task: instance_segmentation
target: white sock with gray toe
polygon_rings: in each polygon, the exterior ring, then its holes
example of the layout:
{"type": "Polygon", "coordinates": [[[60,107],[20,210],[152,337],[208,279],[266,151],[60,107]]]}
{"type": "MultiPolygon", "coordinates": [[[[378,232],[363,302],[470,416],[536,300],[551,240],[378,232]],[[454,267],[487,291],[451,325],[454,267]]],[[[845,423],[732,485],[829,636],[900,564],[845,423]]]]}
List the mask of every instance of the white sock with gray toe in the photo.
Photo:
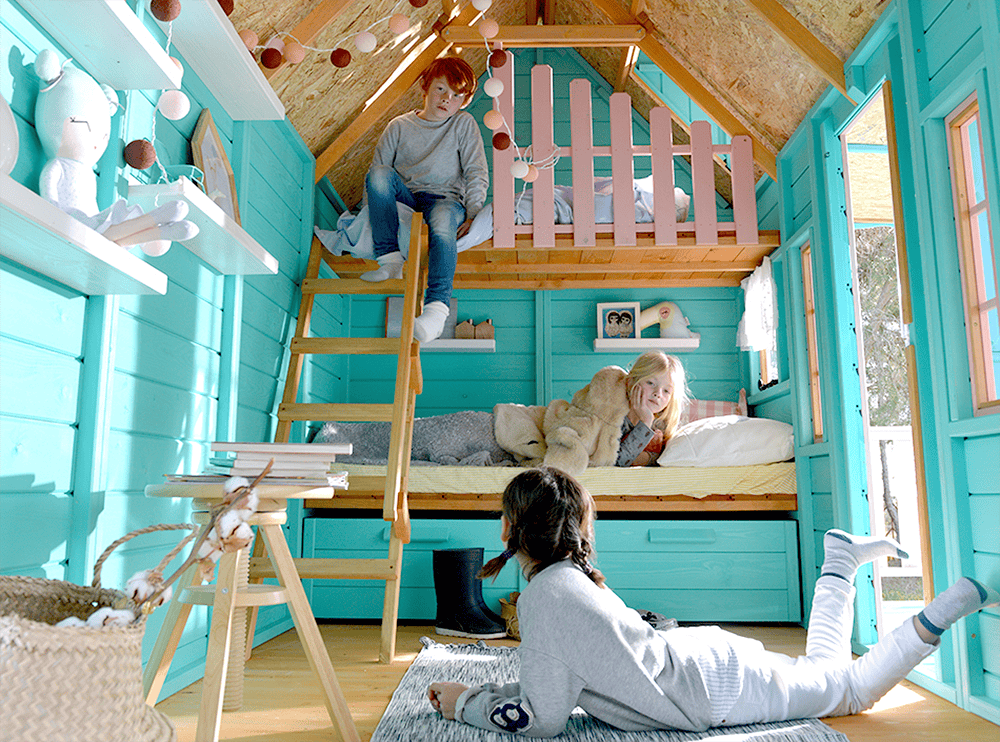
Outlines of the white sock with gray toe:
{"type": "Polygon", "coordinates": [[[851,584],[859,567],[876,559],[885,556],[907,558],[908,555],[895,540],[885,537],[857,536],[833,528],[824,535],[825,555],[821,575],[838,577],[851,584]]]}
{"type": "Polygon", "coordinates": [[[414,322],[414,338],[422,343],[427,343],[439,337],[443,332],[445,323],[450,313],[450,307],[443,302],[435,301],[424,305],[422,313],[414,322]]]}
{"type": "Polygon", "coordinates": [[[403,275],[404,259],[400,251],[395,251],[386,255],[378,257],[379,268],[362,274],[360,279],[371,282],[379,282],[392,279],[401,279],[403,275]]]}
{"type": "Polygon", "coordinates": [[[954,622],[983,608],[1000,605],[1000,593],[986,585],[967,577],[963,577],[939,595],[917,615],[917,619],[924,629],[936,637],[944,633],[954,622]]]}

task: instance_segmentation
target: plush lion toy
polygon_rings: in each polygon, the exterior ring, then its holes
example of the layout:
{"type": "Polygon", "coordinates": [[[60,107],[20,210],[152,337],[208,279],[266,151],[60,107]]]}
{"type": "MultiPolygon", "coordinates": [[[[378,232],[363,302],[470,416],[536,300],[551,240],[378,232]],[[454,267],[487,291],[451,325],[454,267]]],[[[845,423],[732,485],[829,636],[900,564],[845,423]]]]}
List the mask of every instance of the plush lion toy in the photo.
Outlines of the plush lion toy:
{"type": "Polygon", "coordinates": [[[626,370],[616,366],[609,366],[598,371],[587,385],[574,394],[571,402],[556,399],[547,406],[543,423],[543,430],[546,449],[543,464],[556,467],[575,476],[581,475],[588,466],[613,466],[616,462],[623,421],[630,409],[626,392],[626,370]]]}

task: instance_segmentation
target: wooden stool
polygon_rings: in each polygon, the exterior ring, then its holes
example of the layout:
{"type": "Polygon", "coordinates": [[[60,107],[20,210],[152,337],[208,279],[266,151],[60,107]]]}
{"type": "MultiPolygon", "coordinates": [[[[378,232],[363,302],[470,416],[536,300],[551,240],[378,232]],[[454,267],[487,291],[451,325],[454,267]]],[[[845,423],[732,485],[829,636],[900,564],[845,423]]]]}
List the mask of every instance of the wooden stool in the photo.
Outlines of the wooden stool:
{"type": "MultiPolygon", "coordinates": [[[[287,500],[281,499],[261,499],[257,513],[248,521],[263,539],[280,586],[268,585],[246,585],[245,573],[241,580],[240,560],[246,565],[246,550],[227,553],[220,558],[215,586],[195,584],[196,567],[192,567],[180,578],[144,674],[144,687],[147,703],[154,706],[193,604],[213,605],[208,642],[205,674],[195,742],[218,742],[227,676],[242,675],[246,644],[253,638],[246,635],[245,625],[235,620],[238,610],[268,605],[287,604],[310,665],[320,682],[330,717],[345,742],[360,742],[359,737],[309,604],[281,527],[286,521],[287,500]]],[[[222,498],[222,484],[218,485],[218,498],[207,497],[204,486],[195,490],[169,484],[147,487],[147,495],[176,497],[195,492],[202,497],[194,501],[196,523],[207,523],[209,509],[222,498]]]]}

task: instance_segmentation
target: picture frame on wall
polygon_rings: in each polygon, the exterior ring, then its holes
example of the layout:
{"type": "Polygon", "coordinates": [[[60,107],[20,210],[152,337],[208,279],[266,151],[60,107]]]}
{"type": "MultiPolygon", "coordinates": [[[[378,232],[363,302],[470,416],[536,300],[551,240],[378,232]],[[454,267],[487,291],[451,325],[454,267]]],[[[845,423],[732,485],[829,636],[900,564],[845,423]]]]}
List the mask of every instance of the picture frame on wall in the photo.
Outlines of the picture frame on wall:
{"type": "Polygon", "coordinates": [[[597,303],[597,339],[635,339],[639,337],[639,328],[640,302],[613,302],[597,303]]]}
{"type": "Polygon", "coordinates": [[[201,113],[191,141],[193,164],[203,172],[203,189],[210,199],[220,207],[231,219],[240,224],[238,201],[233,170],[230,164],[221,138],[215,126],[210,110],[206,108],[201,113]]]}

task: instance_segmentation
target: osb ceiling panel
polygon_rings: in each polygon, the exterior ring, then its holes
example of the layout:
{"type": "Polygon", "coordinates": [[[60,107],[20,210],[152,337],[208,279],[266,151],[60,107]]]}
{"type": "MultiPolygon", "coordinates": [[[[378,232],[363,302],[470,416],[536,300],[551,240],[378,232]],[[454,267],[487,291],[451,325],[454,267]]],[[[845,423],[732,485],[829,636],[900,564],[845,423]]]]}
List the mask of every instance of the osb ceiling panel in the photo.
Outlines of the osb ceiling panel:
{"type": "MultiPolygon", "coordinates": [[[[827,81],[743,0],[647,0],[639,5],[657,29],[653,37],[684,63],[688,70],[770,149],[778,152],[827,85],[827,81]]],[[[432,0],[419,9],[405,2],[397,9],[396,0],[354,0],[309,45],[326,50],[341,44],[352,51],[355,60],[343,70],[330,65],[328,53],[310,51],[302,64],[280,68],[269,80],[287,109],[288,117],[314,155],[320,155],[362,111],[382,86],[408,64],[428,38],[435,21],[455,4],[447,0],[432,0]],[[411,30],[397,39],[382,24],[374,29],[380,45],[370,55],[355,52],[351,42],[353,35],[398,10],[411,18],[411,30]]],[[[779,0],[783,7],[841,60],[845,60],[887,5],[888,0],[779,0]]],[[[420,106],[420,92],[416,86],[391,105],[379,104],[383,115],[330,169],[328,176],[349,206],[357,205],[363,188],[363,179],[378,134],[391,117],[420,106]]],[[[320,5],[334,5],[327,0],[237,0],[231,19],[237,30],[249,29],[257,32],[263,43],[276,31],[290,31],[320,5]]],[[[556,24],[606,24],[610,21],[587,0],[544,0],[552,6],[556,24]]],[[[620,49],[589,48],[577,50],[613,86],[618,75],[620,49]]],[[[521,25],[525,18],[526,0],[495,0],[487,14],[503,25],[521,25]]],[[[625,85],[639,114],[645,116],[656,101],[632,79],[625,85]]],[[[485,49],[480,47],[463,51],[476,70],[485,70],[485,49]]],[[[631,0],[616,0],[626,13],[636,4],[631,0]]]]}

